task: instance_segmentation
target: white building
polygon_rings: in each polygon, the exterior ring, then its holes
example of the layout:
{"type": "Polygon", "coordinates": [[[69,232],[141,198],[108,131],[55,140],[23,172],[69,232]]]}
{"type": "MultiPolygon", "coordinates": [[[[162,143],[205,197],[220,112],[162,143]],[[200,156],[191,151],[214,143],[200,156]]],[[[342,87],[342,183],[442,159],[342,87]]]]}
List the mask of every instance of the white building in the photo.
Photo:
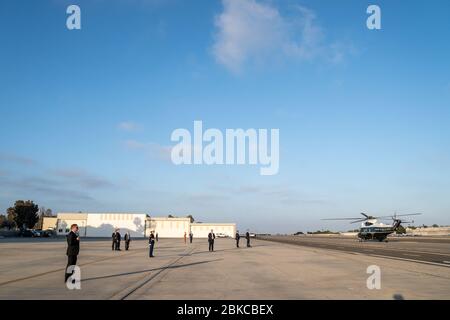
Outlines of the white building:
{"type": "Polygon", "coordinates": [[[191,230],[195,238],[206,238],[211,230],[216,234],[220,233],[230,237],[234,238],[236,233],[236,223],[191,223],[191,230]]]}
{"type": "Polygon", "coordinates": [[[413,229],[407,227],[406,229],[406,233],[411,235],[428,236],[450,236],[450,227],[421,227],[413,229]]]}
{"type": "Polygon", "coordinates": [[[150,222],[147,225],[146,235],[149,235],[152,230],[156,233],[158,233],[158,237],[175,238],[179,238],[184,237],[184,233],[189,234],[190,230],[190,218],[179,218],[157,217],[150,217],[148,221],[150,222]]]}
{"type": "Polygon", "coordinates": [[[128,231],[132,237],[147,237],[152,230],[162,238],[181,238],[186,234],[193,233],[195,238],[202,238],[207,236],[211,229],[216,233],[221,233],[234,238],[236,231],[236,224],[232,223],[191,223],[189,218],[151,217],[144,213],[124,213],[58,213],[56,223],[56,230],[58,235],[64,235],[68,233],[71,225],[76,223],[79,227],[79,234],[83,237],[110,237],[115,229],[120,229],[120,233],[123,234],[128,231]]]}
{"type": "Polygon", "coordinates": [[[69,233],[71,224],[78,224],[80,236],[97,237],[110,237],[116,228],[123,234],[129,230],[131,236],[137,237],[146,235],[145,234],[147,219],[147,214],[143,213],[58,213],[56,230],[59,235],[69,233]]]}

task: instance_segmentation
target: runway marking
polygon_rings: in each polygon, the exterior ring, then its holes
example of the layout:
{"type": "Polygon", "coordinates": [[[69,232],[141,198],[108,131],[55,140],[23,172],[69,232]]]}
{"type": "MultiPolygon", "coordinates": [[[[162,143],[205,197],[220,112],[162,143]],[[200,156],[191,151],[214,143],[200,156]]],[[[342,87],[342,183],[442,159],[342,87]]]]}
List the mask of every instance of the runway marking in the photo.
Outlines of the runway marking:
{"type": "MultiPolygon", "coordinates": [[[[397,249],[384,248],[377,246],[376,248],[377,250],[370,249],[360,246],[354,245],[350,245],[346,247],[350,250],[340,250],[338,246],[319,244],[310,242],[306,244],[299,241],[295,241],[286,242],[281,240],[275,239],[259,239],[262,240],[276,242],[282,244],[302,246],[308,248],[317,248],[334,251],[357,255],[358,254],[364,254],[369,256],[399,260],[407,261],[425,264],[446,267],[450,267],[450,261],[443,262],[443,263],[424,260],[419,260],[411,258],[402,258],[397,256],[377,254],[373,251],[379,251],[379,249],[389,251],[401,251],[397,249]],[[353,249],[359,249],[359,252],[355,251],[350,251],[353,249]]],[[[442,254],[431,252],[424,252],[422,253],[434,255],[449,256],[448,254],[442,254]]],[[[411,256],[420,257],[421,255],[408,254],[411,256]]],[[[411,252],[420,253],[415,251],[411,252]]]]}
{"type": "Polygon", "coordinates": [[[407,261],[425,264],[433,265],[437,266],[441,266],[449,268],[450,266],[446,264],[442,263],[425,261],[426,260],[420,260],[405,258],[389,256],[380,255],[374,254],[370,254],[370,256],[384,258],[388,258],[398,260],[407,261]]]}
{"type": "Polygon", "coordinates": [[[443,263],[450,264],[450,261],[443,261],[443,263]]]}
{"type": "MultiPolygon", "coordinates": [[[[0,285],[1,286],[9,284],[20,281],[28,280],[33,278],[38,277],[44,276],[52,273],[64,271],[67,268],[63,267],[65,268],[52,269],[54,270],[47,271],[40,273],[28,276],[22,278],[18,278],[10,280],[4,281],[6,282],[1,282],[0,285]]],[[[80,266],[84,266],[108,260],[118,258],[126,255],[119,255],[121,256],[116,256],[108,257],[79,264],[77,265],[80,266]]],[[[137,251],[127,254],[126,256],[134,255],[141,252],[141,248],[135,250],[140,250],[139,252],[137,251]]],[[[146,248],[143,249],[147,250],[146,248]]]]}
{"type": "Polygon", "coordinates": [[[124,300],[149,283],[158,276],[181,260],[183,258],[190,255],[198,247],[196,246],[190,249],[189,252],[185,251],[182,255],[176,258],[170,262],[165,266],[162,267],[155,273],[150,272],[138,281],[134,282],[131,286],[129,286],[117,293],[110,297],[109,300],[124,300]]]}
{"type": "Polygon", "coordinates": [[[409,256],[420,257],[420,255],[413,254],[403,253],[401,254],[404,255],[409,256]]]}
{"type": "Polygon", "coordinates": [[[318,241],[309,239],[307,240],[301,239],[294,241],[289,241],[289,243],[282,240],[274,239],[259,239],[263,240],[281,243],[285,243],[305,246],[310,247],[330,248],[335,250],[341,247],[351,250],[355,248],[364,250],[369,251],[376,251],[371,249],[365,249],[371,247],[364,247],[364,245],[376,245],[374,246],[377,250],[380,249],[395,252],[403,251],[407,251],[413,253],[437,255],[445,257],[450,257],[450,255],[448,254],[438,252],[424,251],[411,250],[410,248],[401,247],[395,248],[389,248],[385,246],[380,245],[377,243],[356,243],[341,245],[339,247],[335,247],[335,245],[331,243],[326,244],[318,243],[318,241]]]}

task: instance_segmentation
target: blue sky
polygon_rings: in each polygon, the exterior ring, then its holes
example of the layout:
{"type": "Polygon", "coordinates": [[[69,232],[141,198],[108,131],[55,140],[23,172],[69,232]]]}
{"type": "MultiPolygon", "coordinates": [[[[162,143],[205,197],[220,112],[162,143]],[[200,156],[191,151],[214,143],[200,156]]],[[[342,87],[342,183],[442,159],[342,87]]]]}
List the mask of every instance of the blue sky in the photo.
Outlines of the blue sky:
{"type": "Polygon", "coordinates": [[[448,1],[332,1],[212,0],[18,1],[0,1],[0,213],[19,199],[32,199],[38,204],[57,211],[142,211],[158,216],[191,214],[199,221],[234,221],[241,230],[249,228],[258,232],[291,232],[327,228],[346,230],[353,227],[344,223],[322,222],[320,218],[358,215],[362,211],[379,214],[423,212],[416,224],[450,224],[450,55],[448,1]],[[202,120],[205,128],[280,128],[280,170],[276,176],[259,176],[259,166],[174,166],[167,158],[171,132],[179,127],[193,130],[193,120],[202,120]],[[382,14],[382,30],[366,29],[366,9],[369,4],[379,4],[382,14]],[[66,29],[66,7],[74,3],[81,7],[82,30],[66,29]]]}

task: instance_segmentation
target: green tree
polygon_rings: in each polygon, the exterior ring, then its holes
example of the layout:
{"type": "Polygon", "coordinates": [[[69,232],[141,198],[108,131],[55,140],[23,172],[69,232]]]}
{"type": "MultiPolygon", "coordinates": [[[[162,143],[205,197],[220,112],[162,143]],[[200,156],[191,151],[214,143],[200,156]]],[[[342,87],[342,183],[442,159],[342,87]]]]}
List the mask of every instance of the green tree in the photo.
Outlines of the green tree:
{"type": "Polygon", "coordinates": [[[14,207],[9,207],[7,210],[7,220],[11,222],[14,222],[16,217],[16,213],[15,212],[14,207]]]}
{"type": "Polygon", "coordinates": [[[6,215],[0,215],[0,228],[3,228],[7,222],[7,218],[6,215]]]}
{"type": "Polygon", "coordinates": [[[13,207],[9,207],[7,210],[7,225],[8,229],[15,228],[16,226],[16,221],[15,223],[16,216],[17,216],[13,207]]]}
{"type": "Polygon", "coordinates": [[[14,220],[17,226],[20,228],[24,227],[29,228],[33,228],[37,221],[38,221],[39,217],[37,213],[39,209],[38,205],[34,204],[34,202],[29,200],[25,201],[21,200],[15,201],[14,210],[16,216],[14,220]]]}

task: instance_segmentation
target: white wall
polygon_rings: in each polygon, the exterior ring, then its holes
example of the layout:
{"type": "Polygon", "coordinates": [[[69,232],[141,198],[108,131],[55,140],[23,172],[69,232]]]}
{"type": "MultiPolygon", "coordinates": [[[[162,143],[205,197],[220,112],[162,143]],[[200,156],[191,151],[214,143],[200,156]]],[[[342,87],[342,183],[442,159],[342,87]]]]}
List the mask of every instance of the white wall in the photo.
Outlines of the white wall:
{"type": "Polygon", "coordinates": [[[143,237],[146,224],[146,214],[118,213],[89,213],[87,221],[87,236],[92,237],[111,237],[111,236],[115,229],[118,229],[122,236],[129,230],[131,237],[143,237]]]}
{"type": "Polygon", "coordinates": [[[218,224],[210,223],[195,223],[191,224],[191,230],[194,236],[194,238],[203,238],[207,237],[212,228],[215,234],[220,233],[222,233],[229,236],[230,237],[234,238],[235,237],[236,229],[236,224],[228,224],[216,223],[218,224]]]}
{"type": "Polygon", "coordinates": [[[146,234],[149,235],[151,230],[154,230],[155,233],[158,233],[158,237],[165,238],[180,238],[184,237],[184,233],[189,234],[190,228],[190,218],[161,218],[155,217],[150,219],[150,221],[148,225],[146,234]]]}
{"type": "Polygon", "coordinates": [[[80,236],[95,237],[110,237],[117,227],[123,236],[128,230],[132,237],[148,237],[152,229],[162,238],[183,238],[185,231],[187,236],[191,230],[196,238],[206,238],[211,229],[216,233],[222,233],[234,238],[236,231],[236,224],[232,223],[190,223],[190,218],[180,218],[152,217],[150,220],[145,213],[58,213],[58,222],[57,231],[59,235],[66,235],[71,224],[75,223],[79,225],[80,232],[80,236]]]}
{"type": "Polygon", "coordinates": [[[409,234],[415,235],[430,236],[450,236],[450,227],[429,227],[425,228],[422,227],[414,229],[406,228],[406,233],[409,234]]]}
{"type": "Polygon", "coordinates": [[[116,228],[120,229],[120,232],[123,236],[128,230],[132,237],[144,237],[144,233],[146,225],[146,214],[136,213],[58,213],[57,233],[60,235],[64,235],[68,233],[71,224],[78,224],[79,228],[79,233],[81,237],[110,237],[116,228]]]}
{"type": "Polygon", "coordinates": [[[79,232],[80,236],[85,236],[86,234],[86,230],[87,220],[85,219],[63,218],[59,219],[58,217],[56,230],[58,235],[66,235],[69,231],[70,233],[70,226],[73,224],[77,224],[79,227],[79,232]]]}

